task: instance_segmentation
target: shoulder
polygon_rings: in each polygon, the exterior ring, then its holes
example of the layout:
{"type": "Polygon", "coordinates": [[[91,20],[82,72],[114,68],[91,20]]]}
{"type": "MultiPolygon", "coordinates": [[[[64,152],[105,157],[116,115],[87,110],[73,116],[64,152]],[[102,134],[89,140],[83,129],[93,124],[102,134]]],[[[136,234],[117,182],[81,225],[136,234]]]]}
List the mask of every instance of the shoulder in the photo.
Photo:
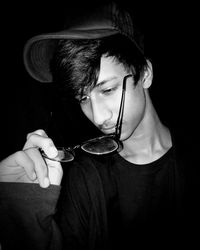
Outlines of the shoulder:
{"type": "Polygon", "coordinates": [[[191,160],[191,162],[194,158],[194,153],[195,153],[197,148],[195,144],[194,137],[192,137],[189,133],[188,135],[188,131],[183,131],[180,129],[171,129],[171,134],[173,145],[176,151],[177,156],[181,157],[183,159],[188,160],[186,161],[191,160]]]}
{"type": "Polygon", "coordinates": [[[97,156],[85,153],[82,153],[78,154],[74,161],[70,163],[66,163],[67,175],[71,176],[71,177],[75,176],[79,177],[81,176],[90,177],[96,175],[104,175],[107,173],[111,172],[116,162],[115,157],[112,156],[114,155],[97,156]]]}
{"type": "Polygon", "coordinates": [[[96,156],[90,155],[83,153],[84,154],[77,155],[76,159],[68,165],[66,165],[66,171],[63,183],[64,186],[68,186],[65,188],[69,190],[74,190],[87,193],[92,193],[92,194],[96,192],[100,193],[104,192],[107,198],[111,196],[115,193],[116,189],[115,181],[113,173],[113,169],[115,162],[112,155],[102,156],[96,156]]]}
{"type": "Polygon", "coordinates": [[[84,153],[82,154],[78,154],[75,159],[75,160],[69,163],[65,163],[63,164],[64,178],[63,182],[69,185],[77,186],[78,185],[91,185],[91,183],[95,184],[95,180],[99,179],[99,173],[98,169],[101,169],[101,167],[105,167],[101,159],[92,156],[84,153]]]}
{"type": "Polygon", "coordinates": [[[188,197],[190,197],[193,193],[194,197],[198,197],[199,195],[197,190],[199,190],[199,177],[200,179],[199,163],[198,154],[199,154],[197,145],[198,141],[195,137],[196,136],[191,136],[187,130],[183,132],[180,127],[180,130],[173,130],[172,133],[174,147],[176,156],[176,160],[178,164],[179,169],[182,169],[183,171],[184,178],[185,182],[185,187],[188,197]]]}
{"type": "MultiPolygon", "coordinates": [[[[185,201],[186,211],[188,215],[188,222],[192,223],[193,220],[199,223],[200,219],[199,217],[200,203],[199,192],[200,186],[199,181],[200,177],[199,160],[199,146],[197,145],[199,142],[197,136],[197,130],[191,131],[190,129],[184,131],[180,128],[179,130],[172,131],[174,138],[174,142],[177,156],[178,160],[181,164],[180,165],[184,167],[184,176],[185,184],[184,182],[185,196],[185,201]],[[196,204],[193,206],[190,204],[196,204]]],[[[189,226],[195,228],[193,224],[189,226]]]]}

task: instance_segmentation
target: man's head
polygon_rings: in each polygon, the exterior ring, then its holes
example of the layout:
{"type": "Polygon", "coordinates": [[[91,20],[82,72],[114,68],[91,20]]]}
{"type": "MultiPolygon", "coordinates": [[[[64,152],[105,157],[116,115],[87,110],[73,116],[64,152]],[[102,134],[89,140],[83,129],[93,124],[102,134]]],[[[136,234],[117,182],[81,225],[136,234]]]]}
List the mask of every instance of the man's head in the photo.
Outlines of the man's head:
{"type": "MultiPolygon", "coordinates": [[[[151,78],[151,69],[144,55],[143,43],[139,32],[133,25],[130,15],[126,12],[118,8],[115,4],[111,4],[100,10],[96,13],[91,13],[83,22],[79,22],[77,26],[59,32],[37,36],[29,40],[25,46],[24,55],[24,60],[26,68],[31,75],[36,79],[42,82],[54,82],[60,85],[63,93],[67,96],[72,96],[78,99],[84,114],[104,133],[112,133],[116,126],[122,91],[122,86],[123,78],[128,74],[132,74],[132,78],[127,80],[127,92],[125,106],[126,109],[123,118],[123,127],[124,139],[128,138],[133,132],[141,121],[145,112],[145,95],[143,90],[147,82],[144,76],[147,73],[149,79],[151,78]]],[[[148,84],[152,81],[148,80],[148,84]]]]}
{"type": "MultiPolygon", "coordinates": [[[[114,35],[103,39],[85,40],[61,40],[59,43],[51,64],[51,68],[54,81],[60,85],[63,95],[75,97],[80,104],[82,110],[86,117],[102,131],[107,134],[114,133],[116,127],[122,92],[122,87],[123,79],[126,75],[131,74],[132,78],[127,80],[127,89],[123,123],[123,129],[121,133],[125,135],[120,139],[125,139],[129,137],[141,121],[144,115],[145,109],[145,97],[143,89],[146,89],[145,74],[151,75],[151,66],[142,54],[129,39],[121,35],[114,35]]],[[[148,84],[151,84],[151,80],[149,77],[148,84]]]]}

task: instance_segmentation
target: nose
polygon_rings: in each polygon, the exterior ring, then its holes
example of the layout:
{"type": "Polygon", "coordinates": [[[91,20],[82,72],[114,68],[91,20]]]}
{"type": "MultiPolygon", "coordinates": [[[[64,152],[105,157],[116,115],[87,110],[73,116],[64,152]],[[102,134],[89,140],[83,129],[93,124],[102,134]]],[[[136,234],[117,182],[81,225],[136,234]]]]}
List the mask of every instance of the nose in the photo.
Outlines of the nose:
{"type": "Polygon", "coordinates": [[[112,113],[107,106],[107,105],[102,102],[95,100],[93,100],[91,104],[92,106],[92,108],[93,120],[96,126],[102,126],[102,125],[107,123],[107,121],[109,121],[112,117],[112,113]]]}

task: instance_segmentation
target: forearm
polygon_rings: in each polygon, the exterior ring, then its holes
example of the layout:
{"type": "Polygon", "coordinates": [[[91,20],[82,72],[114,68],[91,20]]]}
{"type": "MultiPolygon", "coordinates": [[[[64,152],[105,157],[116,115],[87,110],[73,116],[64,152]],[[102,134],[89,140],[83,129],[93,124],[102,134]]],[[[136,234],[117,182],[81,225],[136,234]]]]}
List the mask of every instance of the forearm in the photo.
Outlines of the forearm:
{"type": "Polygon", "coordinates": [[[1,241],[3,249],[15,249],[19,246],[19,249],[30,249],[39,250],[54,249],[59,250],[61,247],[61,239],[59,230],[53,218],[60,191],[60,187],[51,185],[49,188],[42,188],[37,184],[13,183],[0,183],[0,229],[1,241]]]}

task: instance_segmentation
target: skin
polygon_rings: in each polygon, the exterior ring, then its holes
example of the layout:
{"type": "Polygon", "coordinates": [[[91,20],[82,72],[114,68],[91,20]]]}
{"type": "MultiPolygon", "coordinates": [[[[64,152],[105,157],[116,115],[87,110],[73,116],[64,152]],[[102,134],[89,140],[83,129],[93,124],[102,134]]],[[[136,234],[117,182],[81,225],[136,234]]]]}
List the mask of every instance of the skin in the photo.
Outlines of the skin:
{"type": "MultiPolygon", "coordinates": [[[[148,61],[148,67],[136,86],[132,77],[127,78],[124,112],[121,135],[120,139],[123,143],[123,150],[119,153],[125,160],[138,164],[143,164],[151,162],[162,156],[171,146],[171,138],[168,130],[160,121],[151,101],[148,90],[152,83],[153,75],[151,63],[148,61]]],[[[39,183],[41,187],[46,188],[51,184],[60,185],[63,174],[62,168],[59,162],[43,159],[37,147],[42,149],[48,157],[53,158],[57,156],[57,150],[53,142],[44,131],[40,129],[27,135],[27,140],[22,150],[15,153],[0,162],[0,182],[7,182],[39,183]]],[[[122,93],[122,85],[124,76],[131,73],[126,71],[122,64],[117,63],[112,57],[101,57],[100,73],[97,84],[90,92],[81,97],[77,97],[80,102],[80,106],[83,112],[91,122],[106,134],[114,133],[117,121],[122,93]]]]}
{"type": "MultiPolygon", "coordinates": [[[[101,62],[100,72],[96,87],[92,91],[82,98],[81,103],[80,101],[82,111],[94,125],[98,127],[102,132],[107,133],[114,132],[115,126],[117,122],[122,92],[122,84],[124,76],[131,74],[131,72],[127,72],[124,68],[122,64],[117,63],[113,58],[109,57],[102,57],[101,62]]],[[[137,133],[136,129],[144,115],[145,107],[145,98],[143,88],[140,83],[136,86],[134,86],[134,81],[132,77],[129,77],[126,82],[125,108],[124,109],[123,123],[121,135],[121,140],[126,141],[130,136],[131,138],[133,132],[137,133]]]]}
{"type": "MultiPolygon", "coordinates": [[[[171,146],[171,138],[168,130],[160,121],[151,101],[148,90],[152,83],[153,75],[151,63],[148,60],[148,67],[136,86],[132,77],[128,78],[126,84],[125,102],[121,136],[121,140],[123,143],[123,149],[120,153],[122,157],[131,162],[139,164],[149,163],[161,157],[171,146]]],[[[126,71],[124,67],[111,57],[102,57],[101,62],[100,72],[97,85],[94,89],[80,100],[81,107],[83,112],[91,122],[106,134],[113,133],[115,130],[120,105],[122,90],[122,84],[124,76],[131,73],[126,71]]]]}
{"type": "Polygon", "coordinates": [[[47,135],[44,130],[41,129],[30,133],[27,136],[27,140],[23,148],[23,150],[16,152],[0,162],[0,182],[13,182],[34,183],[38,183],[43,188],[47,188],[51,184],[56,185],[60,185],[63,173],[62,168],[60,163],[55,161],[51,161],[46,158],[45,162],[38,150],[38,147],[42,148],[47,155],[52,158],[57,155],[57,150],[53,142],[47,135]]]}

